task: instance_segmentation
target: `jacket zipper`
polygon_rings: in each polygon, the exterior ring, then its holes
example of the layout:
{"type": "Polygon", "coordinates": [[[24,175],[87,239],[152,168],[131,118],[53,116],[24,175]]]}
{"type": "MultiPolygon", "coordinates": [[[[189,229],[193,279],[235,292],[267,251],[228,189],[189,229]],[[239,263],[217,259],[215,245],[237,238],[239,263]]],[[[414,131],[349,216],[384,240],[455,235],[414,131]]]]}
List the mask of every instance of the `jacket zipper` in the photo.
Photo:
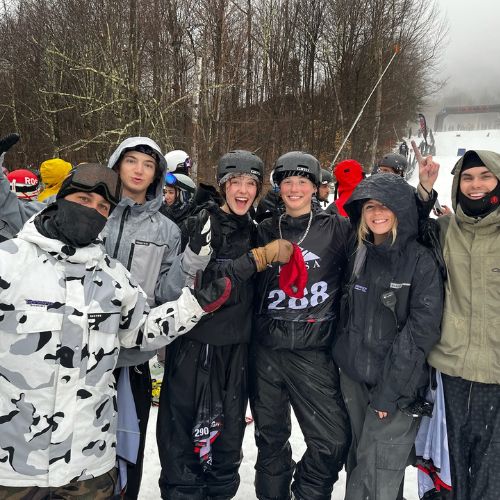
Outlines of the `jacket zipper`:
{"type": "Polygon", "coordinates": [[[118,234],[113,254],[113,258],[117,258],[117,256],[123,232],[124,225],[126,220],[128,217],[128,213],[130,209],[131,208],[127,206],[124,210],[121,218],[119,231],[118,234]]]}

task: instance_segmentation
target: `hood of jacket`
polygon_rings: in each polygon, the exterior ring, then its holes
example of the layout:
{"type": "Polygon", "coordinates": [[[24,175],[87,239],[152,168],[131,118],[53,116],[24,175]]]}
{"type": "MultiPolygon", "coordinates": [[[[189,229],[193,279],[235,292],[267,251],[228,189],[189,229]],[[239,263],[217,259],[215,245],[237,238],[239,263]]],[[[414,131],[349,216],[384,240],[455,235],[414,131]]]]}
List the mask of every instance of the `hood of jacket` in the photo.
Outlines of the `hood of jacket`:
{"type": "Polygon", "coordinates": [[[75,248],[64,243],[56,239],[52,239],[42,235],[37,229],[34,223],[34,220],[38,214],[36,214],[25,224],[17,236],[20,239],[33,243],[43,251],[49,254],[58,261],[65,261],[70,263],[87,264],[96,264],[101,261],[104,255],[104,246],[100,243],[94,243],[85,247],[79,248],[75,248]]]}
{"type": "Polygon", "coordinates": [[[339,162],[334,169],[334,173],[337,180],[339,192],[348,190],[352,191],[359,183],[363,178],[363,171],[360,163],[355,160],[349,159],[339,162]]]}
{"type": "Polygon", "coordinates": [[[402,248],[409,239],[414,239],[418,234],[418,215],[414,188],[407,183],[402,177],[392,174],[377,174],[365,179],[358,185],[349,199],[344,206],[353,226],[358,227],[360,221],[363,203],[370,199],[376,200],[387,206],[396,216],[398,221],[396,242],[391,246],[394,248],[402,248]]]}
{"type": "Polygon", "coordinates": [[[72,168],[72,165],[68,162],[58,158],[55,158],[44,161],[40,166],[40,178],[45,187],[38,196],[38,201],[43,201],[52,196],[57,194],[61,186],[63,181],[68,175],[72,168]]]}
{"type": "MultiPolygon", "coordinates": [[[[108,161],[108,168],[114,169],[117,165],[122,156],[126,151],[133,150],[136,146],[143,145],[147,146],[154,150],[157,154],[161,173],[160,178],[155,180],[150,186],[146,194],[146,201],[142,206],[144,211],[157,212],[160,208],[163,202],[163,191],[165,184],[165,175],[167,171],[167,163],[157,143],[151,139],[146,137],[131,137],[124,140],[114,151],[111,155],[108,161]]],[[[136,202],[124,197],[118,206],[134,206],[136,202]]]]}
{"type": "Polygon", "coordinates": [[[468,150],[457,162],[453,168],[452,173],[454,176],[452,186],[452,205],[455,212],[457,212],[457,196],[459,188],[461,171],[463,162],[469,153],[475,152],[490,171],[500,180],[500,154],[492,151],[482,150],[468,150]]]}

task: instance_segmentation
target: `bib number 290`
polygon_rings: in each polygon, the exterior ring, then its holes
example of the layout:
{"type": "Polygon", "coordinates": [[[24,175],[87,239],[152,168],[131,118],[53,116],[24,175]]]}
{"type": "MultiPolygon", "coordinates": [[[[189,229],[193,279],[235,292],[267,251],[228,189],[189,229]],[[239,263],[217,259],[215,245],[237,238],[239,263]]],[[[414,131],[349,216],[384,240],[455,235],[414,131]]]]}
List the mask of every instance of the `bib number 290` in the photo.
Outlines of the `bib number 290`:
{"type": "Polygon", "coordinates": [[[306,287],[304,290],[304,297],[301,299],[287,297],[284,291],[280,289],[270,291],[268,297],[271,301],[268,306],[268,309],[281,310],[288,308],[298,310],[307,308],[309,305],[313,307],[325,301],[329,295],[327,292],[327,283],[323,281],[320,281],[311,285],[309,292],[306,287]],[[288,304],[285,303],[288,298],[288,304]]]}

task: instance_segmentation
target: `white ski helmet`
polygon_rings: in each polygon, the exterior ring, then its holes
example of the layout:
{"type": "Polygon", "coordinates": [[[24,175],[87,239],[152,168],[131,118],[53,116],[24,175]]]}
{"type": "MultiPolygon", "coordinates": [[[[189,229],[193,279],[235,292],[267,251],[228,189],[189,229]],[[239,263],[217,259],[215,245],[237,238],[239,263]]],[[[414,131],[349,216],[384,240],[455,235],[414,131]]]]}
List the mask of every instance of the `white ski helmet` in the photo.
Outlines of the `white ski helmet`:
{"type": "Polygon", "coordinates": [[[170,172],[175,172],[179,167],[180,169],[184,168],[188,171],[191,166],[191,161],[189,155],[185,151],[181,150],[174,150],[169,152],[165,155],[165,159],[167,163],[167,170],[170,172]]]}

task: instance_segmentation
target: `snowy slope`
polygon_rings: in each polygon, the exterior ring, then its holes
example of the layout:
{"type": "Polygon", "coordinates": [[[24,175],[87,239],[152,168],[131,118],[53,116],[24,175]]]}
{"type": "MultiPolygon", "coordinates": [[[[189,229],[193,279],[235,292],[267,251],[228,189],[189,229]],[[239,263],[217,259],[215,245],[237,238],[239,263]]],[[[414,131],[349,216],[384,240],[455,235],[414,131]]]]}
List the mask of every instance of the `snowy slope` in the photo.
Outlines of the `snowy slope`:
{"type": "MultiPolygon", "coordinates": [[[[440,173],[434,189],[438,190],[440,202],[451,207],[451,198],[450,194],[452,181],[451,170],[458,159],[457,152],[458,148],[473,149],[489,149],[500,153],[500,130],[493,130],[489,131],[453,132],[435,133],[437,155],[435,159],[441,164],[440,173]]],[[[141,491],[139,500],[155,500],[160,499],[158,484],[160,469],[155,434],[157,408],[152,408],[150,419],[146,446],[144,471],[141,491]]],[[[256,458],[256,449],[253,437],[253,424],[247,427],[244,443],[244,459],[240,470],[241,484],[235,500],[252,500],[256,499],[253,486],[254,474],[254,466],[256,458]]],[[[295,461],[297,461],[305,450],[302,434],[296,420],[293,418],[291,442],[295,461]]],[[[416,469],[407,467],[404,495],[407,500],[418,500],[417,490],[416,469]]],[[[340,479],[335,485],[332,500],[340,500],[344,499],[345,479],[346,474],[342,473],[340,479]]],[[[415,171],[409,183],[416,186],[418,182],[418,171],[415,171]]]]}

